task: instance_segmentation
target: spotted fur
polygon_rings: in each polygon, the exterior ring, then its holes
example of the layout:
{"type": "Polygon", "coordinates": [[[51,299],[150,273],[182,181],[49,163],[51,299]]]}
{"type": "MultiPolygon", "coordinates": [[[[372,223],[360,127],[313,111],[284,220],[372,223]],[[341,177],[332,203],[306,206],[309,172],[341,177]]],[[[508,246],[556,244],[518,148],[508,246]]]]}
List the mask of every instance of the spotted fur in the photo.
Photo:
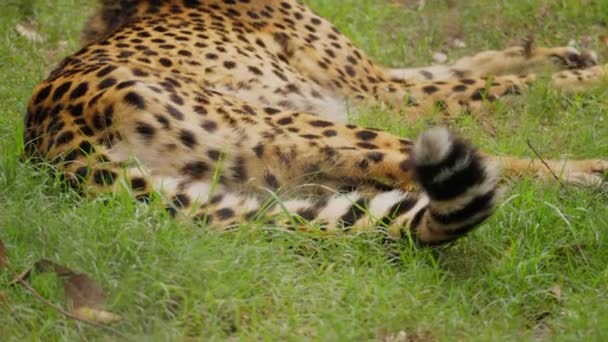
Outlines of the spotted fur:
{"type": "MultiPolygon", "coordinates": [[[[346,123],[346,102],[362,105],[373,101],[391,106],[396,114],[415,118],[440,102],[447,112],[474,110],[486,101],[519,94],[535,76],[527,71],[538,65],[558,59],[579,61],[578,68],[597,62],[567,48],[523,50],[513,49],[482,53],[445,68],[385,69],[374,62],[329,23],[295,0],[103,0],[99,11],[89,20],[82,33],[83,49],[65,59],[33,92],[25,121],[26,156],[54,163],[68,182],[89,195],[127,190],[144,202],[154,193],[160,194],[172,215],[188,217],[222,229],[256,218],[295,230],[313,226],[328,233],[379,230],[394,238],[409,236],[423,244],[438,244],[459,238],[491,215],[497,198],[496,180],[499,161],[511,172],[541,174],[548,172],[531,161],[485,156],[445,129],[433,129],[423,133],[415,143],[387,133],[346,123]],[[512,76],[504,71],[519,71],[523,76],[512,76]],[[497,74],[488,85],[488,75],[497,74]]],[[[597,83],[604,71],[600,65],[581,70],[565,70],[555,75],[554,84],[565,90],[597,83]]],[[[583,175],[594,181],[595,172],[607,169],[602,161],[567,162],[567,176],[583,175]]]]}

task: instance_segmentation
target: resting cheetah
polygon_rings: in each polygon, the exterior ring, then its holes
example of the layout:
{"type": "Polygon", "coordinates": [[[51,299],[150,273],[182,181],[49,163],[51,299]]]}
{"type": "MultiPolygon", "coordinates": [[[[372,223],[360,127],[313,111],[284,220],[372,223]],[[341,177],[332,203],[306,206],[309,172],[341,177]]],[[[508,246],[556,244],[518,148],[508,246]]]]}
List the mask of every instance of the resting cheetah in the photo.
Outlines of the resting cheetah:
{"type": "MultiPolygon", "coordinates": [[[[411,118],[420,116],[438,104],[448,113],[478,110],[484,101],[520,94],[534,78],[533,68],[559,60],[579,70],[563,70],[552,77],[553,85],[566,91],[576,91],[602,81],[606,68],[597,64],[593,55],[584,55],[570,48],[512,48],[501,51],[488,51],[460,60],[452,66],[390,70],[376,64],[327,21],[296,0],[105,0],[82,32],[83,49],[65,59],[33,92],[26,116],[26,155],[32,159],[53,162],[67,181],[88,194],[128,191],[141,201],[159,193],[171,214],[200,220],[213,227],[227,228],[258,216],[293,230],[316,226],[324,232],[379,230],[394,238],[408,236],[422,244],[437,244],[458,239],[491,215],[498,196],[497,185],[499,163],[508,173],[546,176],[550,173],[540,163],[518,158],[499,158],[482,154],[443,128],[425,131],[415,142],[373,129],[348,124],[346,103],[377,103],[390,106],[396,114],[411,118]],[[275,191],[297,190],[300,197],[275,201],[275,191]],[[311,189],[337,189],[316,192],[311,189]]],[[[593,183],[608,165],[604,160],[549,162],[567,183],[593,183]]]]}

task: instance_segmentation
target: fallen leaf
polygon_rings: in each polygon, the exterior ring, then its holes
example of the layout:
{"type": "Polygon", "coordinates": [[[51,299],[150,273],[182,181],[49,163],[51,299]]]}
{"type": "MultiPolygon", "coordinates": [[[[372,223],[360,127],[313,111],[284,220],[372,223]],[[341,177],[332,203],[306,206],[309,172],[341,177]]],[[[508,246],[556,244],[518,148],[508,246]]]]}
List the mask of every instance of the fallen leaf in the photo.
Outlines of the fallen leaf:
{"type": "Polygon", "coordinates": [[[561,301],[562,297],[562,290],[560,285],[559,284],[555,284],[549,289],[549,293],[556,299],[559,301],[561,301]]]}
{"type": "Polygon", "coordinates": [[[105,296],[101,287],[92,279],[88,275],[81,273],[71,273],[64,281],[64,288],[68,297],[72,302],[73,307],[76,308],[87,307],[93,309],[99,309],[103,308],[105,301],[105,296]]]}
{"type": "Polygon", "coordinates": [[[105,310],[105,295],[101,286],[89,276],[84,273],[78,273],[66,267],[45,259],[41,259],[31,267],[20,273],[11,283],[11,285],[19,283],[28,280],[34,270],[39,273],[54,272],[63,280],[63,284],[66,295],[71,304],[73,315],[80,319],[101,323],[109,323],[119,320],[121,317],[105,310]]]}
{"type": "Polygon", "coordinates": [[[39,43],[43,42],[47,39],[46,38],[35,30],[31,24],[25,22],[21,22],[16,25],[15,28],[18,33],[25,38],[33,42],[39,43]]]}

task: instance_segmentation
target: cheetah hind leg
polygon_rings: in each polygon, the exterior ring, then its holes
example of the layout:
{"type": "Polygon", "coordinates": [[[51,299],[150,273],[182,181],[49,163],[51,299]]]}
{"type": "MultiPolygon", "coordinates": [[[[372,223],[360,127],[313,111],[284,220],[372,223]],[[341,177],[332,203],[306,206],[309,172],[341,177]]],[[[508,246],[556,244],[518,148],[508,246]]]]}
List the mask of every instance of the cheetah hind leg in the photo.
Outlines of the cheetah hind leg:
{"type": "Polygon", "coordinates": [[[433,81],[433,82],[493,76],[528,74],[553,69],[585,69],[598,65],[598,54],[591,50],[578,50],[571,46],[551,47],[534,47],[530,44],[511,47],[502,50],[491,50],[483,51],[471,56],[465,56],[448,65],[439,65],[416,68],[397,68],[388,70],[388,74],[394,80],[411,81],[433,81]]]}
{"type": "MultiPolygon", "coordinates": [[[[416,105],[407,107],[402,114],[407,119],[414,119],[427,116],[430,112],[438,110],[447,122],[463,114],[469,114],[482,122],[487,119],[488,111],[494,102],[512,99],[526,92],[531,84],[537,80],[537,74],[530,73],[518,75],[503,75],[486,78],[469,78],[444,82],[432,82],[426,81],[408,85],[407,90],[410,100],[416,105]]],[[[553,74],[550,80],[550,87],[565,94],[576,94],[604,84],[608,81],[608,64],[606,65],[599,65],[580,70],[564,70],[553,74]]],[[[385,92],[379,95],[379,100],[392,106],[398,108],[403,101],[402,97],[395,93],[385,92]]]]}
{"type": "Polygon", "coordinates": [[[501,165],[505,175],[512,177],[526,177],[533,176],[545,181],[553,181],[557,178],[561,184],[582,187],[608,189],[608,161],[596,159],[582,160],[543,160],[505,156],[506,157],[490,156],[486,157],[492,159],[501,165]]]}

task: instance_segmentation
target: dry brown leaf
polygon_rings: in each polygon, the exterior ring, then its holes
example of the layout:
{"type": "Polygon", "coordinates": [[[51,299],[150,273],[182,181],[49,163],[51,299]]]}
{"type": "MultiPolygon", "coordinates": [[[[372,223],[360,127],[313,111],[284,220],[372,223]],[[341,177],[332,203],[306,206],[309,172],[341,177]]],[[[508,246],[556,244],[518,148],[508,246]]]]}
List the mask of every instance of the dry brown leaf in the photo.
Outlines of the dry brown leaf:
{"type": "Polygon", "coordinates": [[[82,273],[77,273],[68,268],[45,259],[41,259],[35,263],[33,267],[27,269],[18,275],[10,284],[16,284],[27,280],[34,269],[37,273],[54,272],[63,280],[63,284],[66,295],[71,303],[72,309],[72,314],[79,319],[91,321],[99,323],[108,323],[116,321],[120,319],[118,315],[105,311],[105,295],[103,290],[99,284],[86,274],[82,273]]]}
{"type": "Polygon", "coordinates": [[[92,279],[88,275],[80,273],[81,274],[71,273],[64,281],[64,288],[68,297],[71,301],[74,308],[87,307],[93,309],[103,309],[105,301],[105,296],[101,287],[92,279]]]}
{"type": "Polygon", "coordinates": [[[40,43],[45,41],[47,37],[45,37],[36,31],[31,24],[25,22],[21,22],[16,25],[15,28],[18,33],[25,38],[33,42],[40,43]]]}
{"type": "Polygon", "coordinates": [[[559,284],[555,284],[549,289],[549,293],[556,299],[559,301],[561,301],[562,297],[562,290],[560,285],[559,284]]]}

